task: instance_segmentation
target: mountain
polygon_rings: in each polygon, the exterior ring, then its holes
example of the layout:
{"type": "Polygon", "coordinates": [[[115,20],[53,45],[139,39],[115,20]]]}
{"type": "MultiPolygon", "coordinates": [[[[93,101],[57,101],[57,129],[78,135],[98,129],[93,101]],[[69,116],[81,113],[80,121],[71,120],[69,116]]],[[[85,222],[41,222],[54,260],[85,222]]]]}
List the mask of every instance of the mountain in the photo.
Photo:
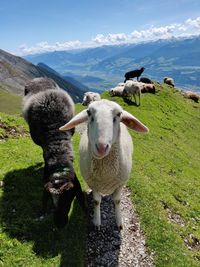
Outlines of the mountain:
{"type": "MultiPolygon", "coordinates": [[[[38,64],[39,62],[43,62],[57,71],[61,73],[67,72],[68,70],[72,70],[77,68],[79,66],[84,66],[88,68],[92,66],[105,59],[118,54],[128,49],[129,45],[113,46],[109,46],[107,45],[99,47],[93,48],[81,49],[65,51],[58,51],[50,52],[39,54],[25,56],[25,60],[26,59],[34,64],[38,64]]],[[[84,73],[84,68],[83,71],[84,73]]]]}
{"type": "Polygon", "coordinates": [[[84,92],[87,91],[87,87],[79,83],[79,87],[78,84],[73,78],[68,77],[68,79],[62,76],[54,70],[45,64],[43,63],[39,63],[36,67],[46,76],[53,79],[59,86],[60,87],[67,91],[72,97],[75,102],[79,102],[82,101],[84,92]]]}
{"type": "Polygon", "coordinates": [[[65,80],[69,83],[77,87],[82,91],[85,92],[90,90],[89,88],[82,83],[77,80],[73,75],[72,73],[72,76],[70,76],[64,75],[66,76],[61,75],[57,72],[45,64],[43,63],[38,63],[37,66],[38,67],[43,71],[59,77],[65,80]]]}
{"type": "Polygon", "coordinates": [[[2,50],[0,50],[0,87],[9,91],[22,95],[23,93],[24,86],[26,82],[36,77],[44,76],[43,75],[43,74],[39,69],[29,62],[28,62],[22,58],[12,55],[2,50]]]}
{"type": "Polygon", "coordinates": [[[88,75],[84,75],[84,76],[79,75],[69,72],[68,72],[63,75],[63,76],[65,79],[70,80],[74,83],[76,82],[77,85],[77,82],[82,85],[85,84],[87,84],[87,87],[85,86],[87,89],[87,91],[92,91],[100,93],[104,90],[101,89],[101,85],[105,83],[105,80],[101,78],[93,76],[88,75]]]}
{"type": "Polygon", "coordinates": [[[53,70],[42,64],[40,64],[37,66],[20,57],[7,53],[6,51],[0,50],[0,89],[8,91],[18,95],[23,95],[23,92],[25,84],[32,79],[38,77],[47,77],[51,78],[63,89],[69,93],[75,102],[79,102],[82,101],[84,91],[83,88],[80,88],[72,83],[63,78],[60,74],[57,73],[53,70]]]}
{"type": "Polygon", "coordinates": [[[147,56],[153,53],[164,45],[168,43],[170,41],[166,40],[160,40],[156,42],[151,42],[131,45],[124,51],[119,50],[119,54],[113,56],[105,59],[100,62],[94,66],[92,68],[93,71],[101,71],[106,72],[112,74],[119,74],[123,75],[126,69],[128,68],[132,69],[132,65],[135,65],[135,61],[147,56]]]}
{"type": "Polygon", "coordinates": [[[145,71],[143,75],[149,77],[154,80],[161,82],[165,76],[170,76],[174,79],[177,86],[182,88],[186,87],[195,90],[200,90],[199,86],[200,82],[200,36],[185,38],[173,38],[166,40],[160,40],[136,44],[122,45],[116,45],[104,46],[96,48],[91,48],[79,50],[45,53],[45,54],[26,56],[27,59],[34,63],[42,62],[48,65],[63,75],[67,73],[73,73],[73,75],[79,77],[78,80],[82,82],[86,79],[84,83],[90,88],[107,89],[119,82],[124,80],[124,73],[130,70],[143,66],[145,67],[145,71]],[[97,81],[90,82],[92,81],[86,77],[90,77],[97,78],[97,81]]]}

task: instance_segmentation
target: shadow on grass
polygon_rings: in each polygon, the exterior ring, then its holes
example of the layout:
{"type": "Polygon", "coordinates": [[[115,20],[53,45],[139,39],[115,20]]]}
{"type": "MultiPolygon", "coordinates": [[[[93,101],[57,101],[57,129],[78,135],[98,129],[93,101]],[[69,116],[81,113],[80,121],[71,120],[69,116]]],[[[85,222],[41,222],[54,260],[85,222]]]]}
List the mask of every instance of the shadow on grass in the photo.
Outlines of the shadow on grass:
{"type": "Polygon", "coordinates": [[[125,103],[129,105],[130,106],[137,106],[138,108],[138,105],[130,99],[126,97],[123,98],[123,99],[125,103]]]}
{"type": "Polygon", "coordinates": [[[15,238],[21,241],[29,241],[33,242],[33,249],[36,254],[37,255],[46,259],[61,255],[61,261],[60,266],[65,267],[69,266],[78,267],[84,266],[86,231],[86,224],[83,212],[75,199],[71,210],[71,214],[68,225],[64,229],[59,231],[54,228],[52,212],[42,221],[35,220],[41,207],[42,191],[43,187],[42,180],[43,171],[42,164],[38,164],[25,169],[17,170],[7,173],[4,179],[4,191],[0,205],[1,217],[1,221],[4,230],[11,238],[15,238]]]}

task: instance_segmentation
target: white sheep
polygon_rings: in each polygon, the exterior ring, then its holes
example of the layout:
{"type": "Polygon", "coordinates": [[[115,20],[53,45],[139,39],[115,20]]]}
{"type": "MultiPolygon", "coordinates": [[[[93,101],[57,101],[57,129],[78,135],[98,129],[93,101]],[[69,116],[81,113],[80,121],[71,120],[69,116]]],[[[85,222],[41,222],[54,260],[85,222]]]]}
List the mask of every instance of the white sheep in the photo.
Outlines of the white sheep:
{"type": "Polygon", "coordinates": [[[131,80],[128,80],[125,84],[123,92],[123,96],[128,96],[132,98],[133,95],[136,104],[137,106],[136,95],[138,95],[139,101],[138,105],[140,105],[140,102],[141,90],[147,85],[144,83],[131,80]]]}
{"type": "Polygon", "coordinates": [[[126,126],[140,133],[148,132],[148,128],[139,121],[139,120],[129,113],[122,109],[122,107],[113,101],[105,100],[102,100],[91,103],[86,111],[84,110],[78,114],[66,124],[59,129],[63,131],[68,130],[83,122],[87,121],[87,130],[82,134],[79,147],[80,155],[80,168],[82,176],[86,182],[93,191],[93,196],[95,205],[93,223],[99,230],[101,223],[100,206],[102,195],[109,194],[113,194],[113,198],[115,206],[115,211],[117,226],[122,230],[122,222],[120,208],[121,189],[126,183],[129,177],[132,167],[132,158],[133,148],[132,139],[126,127],[126,126]]]}
{"type": "Polygon", "coordinates": [[[124,83],[120,83],[115,87],[110,89],[109,92],[110,96],[122,96],[124,88],[125,83],[124,85],[124,83]]]}
{"type": "Polygon", "coordinates": [[[197,103],[199,102],[200,96],[198,93],[191,91],[185,91],[184,93],[184,90],[181,94],[186,98],[190,99],[197,103]]]}
{"type": "Polygon", "coordinates": [[[169,77],[164,77],[163,81],[164,83],[174,87],[175,85],[174,86],[174,82],[173,78],[169,77]]]}
{"type": "Polygon", "coordinates": [[[101,98],[101,97],[99,93],[91,92],[88,92],[84,93],[84,95],[82,105],[87,106],[91,103],[91,102],[100,100],[101,98]]]}

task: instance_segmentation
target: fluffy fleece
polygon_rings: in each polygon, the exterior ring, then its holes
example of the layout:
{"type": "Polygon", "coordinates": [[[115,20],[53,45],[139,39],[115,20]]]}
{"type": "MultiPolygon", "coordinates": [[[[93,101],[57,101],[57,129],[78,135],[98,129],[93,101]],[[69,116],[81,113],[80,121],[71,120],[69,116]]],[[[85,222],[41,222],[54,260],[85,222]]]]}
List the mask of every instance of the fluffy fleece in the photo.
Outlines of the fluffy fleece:
{"type": "Polygon", "coordinates": [[[88,92],[84,93],[84,95],[82,105],[87,106],[91,103],[91,102],[100,100],[101,98],[101,97],[99,93],[91,92],[88,92]]]}
{"type": "Polygon", "coordinates": [[[110,96],[122,96],[123,95],[124,85],[126,84],[122,83],[120,83],[115,87],[110,89],[109,92],[110,96]]]}
{"type": "Polygon", "coordinates": [[[116,103],[108,100],[100,100],[89,105],[87,110],[85,110],[75,116],[72,120],[59,129],[63,131],[68,130],[85,121],[88,121],[88,129],[82,134],[80,142],[80,167],[82,176],[93,191],[93,196],[95,205],[93,222],[95,226],[100,227],[101,223],[100,209],[101,197],[102,194],[113,194],[113,198],[115,206],[116,221],[119,228],[122,228],[122,222],[120,210],[120,196],[122,187],[127,183],[132,166],[132,158],[133,148],[132,139],[126,127],[126,126],[140,133],[147,132],[148,128],[142,124],[142,123],[116,103]]]}
{"type": "Polygon", "coordinates": [[[57,227],[64,227],[68,221],[68,213],[70,209],[71,203],[75,196],[77,197],[81,205],[84,206],[84,197],[73,167],[73,152],[71,138],[74,131],[73,129],[66,132],[60,132],[58,129],[63,123],[70,120],[74,115],[74,104],[70,96],[66,92],[59,88],[53,80],[46,78],[35,78],[25,86],[25,96],[23,102],[23,115],[29,126],[31,136],[34,142],[43,149],[43,155],[45,164],[44,169],[44,174],[43,178],[44,182],[43,198],[42,203],[42,214],[46,213],[48,199],[52,196],[55,209],[54,214],[54,221],[57,227]]]}

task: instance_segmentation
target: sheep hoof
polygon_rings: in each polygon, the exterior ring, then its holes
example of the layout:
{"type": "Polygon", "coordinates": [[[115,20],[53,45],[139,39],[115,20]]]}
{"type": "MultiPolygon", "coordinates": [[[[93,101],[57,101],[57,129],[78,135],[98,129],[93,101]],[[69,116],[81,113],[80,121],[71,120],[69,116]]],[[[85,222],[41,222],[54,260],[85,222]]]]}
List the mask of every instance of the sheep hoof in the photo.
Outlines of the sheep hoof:
{"type": "Polygon", "coordinates": [[[101,229],[101,225],[99,224],[95,224],[93,221],[94,230],[96,231],[100,231],[101,229]]]}
{"type": "Polygon", "coordinates": [[[100,231],[101,230],[101,226],[100,225],[96,225],[94,226],[95,230],[96,231],[100,231]]]}

